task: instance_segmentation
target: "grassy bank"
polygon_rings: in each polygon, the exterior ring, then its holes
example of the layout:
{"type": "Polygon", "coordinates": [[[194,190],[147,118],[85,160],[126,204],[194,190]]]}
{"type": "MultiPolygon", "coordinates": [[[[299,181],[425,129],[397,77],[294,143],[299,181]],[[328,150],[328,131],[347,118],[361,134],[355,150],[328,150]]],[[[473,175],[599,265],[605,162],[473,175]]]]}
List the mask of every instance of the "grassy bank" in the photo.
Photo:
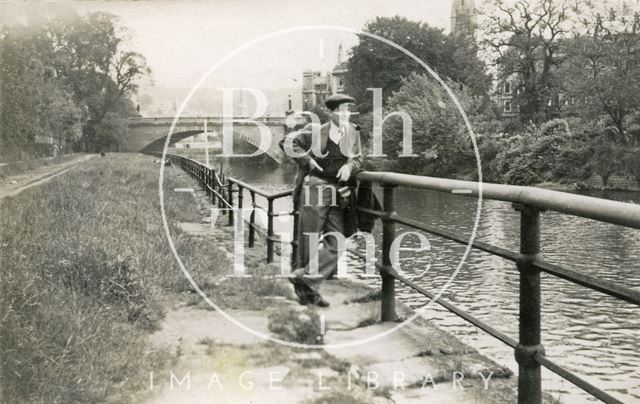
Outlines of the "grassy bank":
{"type": "MultiPolygon", "coordinates": [[[[1,389],[3,402],[66,402],[131,401],[129,393],[139,389],[147,381],[149,369],[161,367],[172,360],[166,353],[149,351],[145,338],[163,316],[164,304],[175,293],[187,291],[189,287],[171,255],[162,228],[157,190],[158,168],[151,157],[136,155],[109,155],[103,158],[96,158],[45,184],[1,201],[0,238],[1,279],[0,286],[0,327],[1,389]]],[[[180,238],[178,227],[173,224],[176,220],[195,220],[199,216],[190,194],[167,192],[166,207],[179,252],[189,257],[189,268],[202,281],[216,274],[215,255],[201,242],[180,238]]],[[[182,186],[174,171],[167,170],[165,180],[167,189],[182,186]]]]}

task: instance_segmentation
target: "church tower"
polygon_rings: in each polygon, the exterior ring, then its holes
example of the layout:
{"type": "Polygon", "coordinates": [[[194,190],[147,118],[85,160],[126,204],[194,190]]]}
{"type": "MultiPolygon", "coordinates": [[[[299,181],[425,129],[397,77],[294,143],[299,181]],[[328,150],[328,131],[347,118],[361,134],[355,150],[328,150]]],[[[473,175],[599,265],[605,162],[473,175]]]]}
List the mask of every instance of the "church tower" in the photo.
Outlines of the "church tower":
{"type": "Polygon", "coordinates": [[[474,0],[454,0],[451,12],[451,32],[458,34],[467,35],[473,37],[475,32],[476,22],[476,9],[474,0]]]}

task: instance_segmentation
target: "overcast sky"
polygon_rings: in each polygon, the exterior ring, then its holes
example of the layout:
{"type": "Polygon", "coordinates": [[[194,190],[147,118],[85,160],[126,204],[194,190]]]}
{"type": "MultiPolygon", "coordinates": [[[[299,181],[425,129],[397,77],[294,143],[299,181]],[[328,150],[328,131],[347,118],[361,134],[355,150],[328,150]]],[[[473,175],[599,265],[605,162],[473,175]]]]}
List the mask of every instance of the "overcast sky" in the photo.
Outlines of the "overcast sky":
{"type": "MultiPolygon", "coordinates": [[[[145,55],[153,72],[153,80],[157,86],[190,88],[208,70],[230,52],[250,41],[280,30],[305,25],[335,25],[360,30],[366,22],[377,16],[401,15],[413,20],[425,21],[431,25],[448,29],[452,0],[352,0],[346,1],[334,0],[312,1],[288,0],[216,0],[210,1],[99,1],[70,3],[77,11],[104,10],[118,15],[131,36],[129,46],[145,55]]],[[[330,69],[336,62],[338,44],[347,48],[355,43],[355,36],[349,32],[313,30],[282,35],[265,40],[233,57],[216,71],[204,85],[208,87],[229,86],[246,86],[280,88],[299,87],[301,71],[308,69],[330,69]]]]}

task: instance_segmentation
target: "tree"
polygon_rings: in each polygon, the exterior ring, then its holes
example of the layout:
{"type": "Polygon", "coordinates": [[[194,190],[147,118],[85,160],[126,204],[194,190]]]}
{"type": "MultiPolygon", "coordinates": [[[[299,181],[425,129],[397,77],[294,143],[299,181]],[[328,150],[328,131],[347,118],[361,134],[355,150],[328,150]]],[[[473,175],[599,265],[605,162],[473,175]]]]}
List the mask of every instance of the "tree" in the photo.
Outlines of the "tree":
{"type": "Polygon", "coordinates": [[[90,13],[86,15],[45,16],[30,19],[26,26],[7,23],[0,27],[0,122],[0,142],[3,154],[13,154],[14,158],[33,150],[45,140],[57,144],[59,148],[77,141],[81,133],[88,145],[99,143],[96,133],[106,136],[104,127],[113,127],[114,117],[110,116],[107,121],[103,122],[108,113],[115,113],[123,120],[136,111],[129,98],[138,91],[137,80],[150,73],[143,55],[122,48],[125,41],[124,31],[118,27],[115,16],[105,13],[90,13]]]}
{"type": "Polygon", "coordinates": [[[594,152],[591,158],[591,163],[594,170],[601,178],[603,188],[607,186],[610,176],[617,172],[620,168],[621,164],[621,156],[622,156],[620,147],[606,140],[601,140],[594,145],[594,152]]]}
{"type": "Polygon", "coordinates": [[[119,112],[125,116],[134,113],[134,107],[129,111],[122,111],[120,101],[137,93],[138,87],[136,81],[150,73],[144,57],[138,53],[121,49],[124,39],[124,32],[117,27],[118,19],[113,15],[101,12],[93,12],[83,17],[77,16],[69,20],[52,20],[48,26],[56,51],[56,68],[59,76],[66,77],[74,93],[76,102],[87,106],[89,114],[84,130],[85,136],[90,143],[94,143],[95,128],[100,124],[108,112],[119,112]]]}
{"type": "Polygon", "coordinates": [[[111,75],[119,45],[122,41],[122,37],[117,33],[115,16],[100,11],[82,16],[78,15],[59,17],[49,20],[44,28],[51,39],[54,48],[53,61],[57,76],[65,80],[72,90],[77,103],[86,105],[89,110],[88,122],[95,122],[100,120],[105,112],[108,97],[104,97],[105,91],[111,91],[112,81],[111,75]]]}
{"type": "MultiPolygon", "coordinates": [[[[443,87],[435,80],[428,75],[414,73],[402,81],[400,89],[392,95],[388,102],[388,111],[401,111],[411,118],[412,131],[411,146],[415,157],[401,156],[409,150],[403,150],[403,120],[392,117],[383,123],[383,153],[387,155],[385,168],[416,174],[461,176],[475,173],[475,159],[467,129],[456,107],[443,87]]],[[[478,100],[471,96],[468,91],[455,89],[456,97],[469,115],[478,114],[478,100]]],[[[364,133],[372,133],[371,118],[362,119],[364,133]]],[[[448,85],[455,88],[455,83],[449,81],[448,85]]]]}
{"type": "Polygon", "coordinates": [[[559,47],[560,41],[568,30],[570,7],[568,0],[517,0],[513,6],[503,0],[492,0],[484,14],[486,29],[483,45],[492,53],[494,65],[498,73],[498,81],[502,83],[515,77],[516,90],[515,101],[519,108],[521,120],[538,122],[547,120],[554,112],[548,108],[549,102],[553,105],[557,95],[558,82],[552,69],[560,63],[559,47]]]}
{"type": "Polygon", "coordinates": [[[126,119],[116,112],[107,112],[99,124],[95,128],[97,142],[96,147],[101,151],[110,149],[115,146],[116,151],[120,151],[123,142],[128,134],[128,123],[126,119]]]}
{"type": "Polygon", "coordinates": [[[499,145],[500,150],[491,162],[483,158],[483,172],[485,166],[489,165],[489,170],[499,182],[518,185],[528,185],[545,182],[574,183],[585,180],[591,176],[593,168],[590,162],[593,155],[592,139],[593,135],[589,132],[582,130],[580,122],[575,119],[555,119],[538,126],[532,124],[528,125],[520,135],[502,138],[499,145]]]}
{"type": "Polygon", "coordinates": [[[27,155],[35,155],[50,152],[47,148],[55,147],[59,150],[67,148],[80,138],[83,119],[82,109],[77,106],[67,90],[63,81],[57,78],[45,56],[48,52],[46,37],[43,32],[22,27],[5,27],[0,35],[0,94],[0,140],[1,152],[5,158],[20,159],[27,155]]]}
{"type": "Polygon", "coordinates": [[[41,113],[46,116],[46,121],[41,123],[43,130],[53,137],[56,147],[56,151],[68,152],[76,142],[80,140],[82,136],[82,125],[84,122],[84,115],[82,109],[75,104],[71,95],[56,81],[51,79],[45,81],[42,103],[42,108],[41,113]]]}
{"type": "Polygon", "coordinates": [[[640,148],[636,147],[626,152],[623,161],[625,165],[625,170],[636,182],[639,187],[640,185],[640,148]]]}
{"type": "MultiPolygon", "coordinates": [[[[442,77],[454,81],[457,86],[469,86],[475,94],[485,94],[489,87],[489,80],[484,71],[482,62],[476,57],[472,43],[464,38],[445,35],[441,29],[431,27],[425,23],[410,21],[403,17],[396,16],[391,18],[379,17],[365,25],[364,30],[390,40],[411,52],[426,63],[442,77]]],[[[402,85],[402,79],[408,77],[412,73],[425,73],[425,68],[401,51],[376,39],[363,35],[359,35],[359,43],[352,49],[348,64],[345,91],[357,99],[359,111],[371,111],[372,95],[366,88],[382,88],[385,101],[402,85]]]]}
{"type": "Polygon", "coordinates": [[[640,9],[633,10],[626,4],[599,9],[593,3],[583,13],[574,37],[566,41],[564,48],[567,58],[561,69],[567,97],[573,101],[571,108],[574,112],[585,119],[592,121],[604,115],[609,119],[618,132],[618,136],[627,143],[631,140],[626,137],[625,119],[635,111],[640,110],[640,9]]]}

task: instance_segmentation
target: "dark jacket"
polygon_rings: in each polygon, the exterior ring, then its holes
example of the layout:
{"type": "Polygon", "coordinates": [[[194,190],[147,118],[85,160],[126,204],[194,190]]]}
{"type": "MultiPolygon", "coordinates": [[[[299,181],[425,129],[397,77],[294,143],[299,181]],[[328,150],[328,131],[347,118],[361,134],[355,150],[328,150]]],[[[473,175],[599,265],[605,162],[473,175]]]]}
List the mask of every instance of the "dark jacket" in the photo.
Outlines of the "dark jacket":
{"type": "MultiPolygon", "coordinates": [[[[313,155],[312,144],[313,139],[312,135],[314,127],[310,122],[301,130],[289,133],[286,137],[281,140],[279,144],[281,149],[297,163],[298,167],[294,181],[293,201],[294,205],[294,210],[297,210],[301,190],[305,176],[309,174],[310,169],[309,162],[313,155]],[[289,150],[286,150],[285,142],[288,142],[289,150]],[[297,155],[294,157],[289,154],[291,151],[297,155]]],[[[348,147],[349,153],[347,163],[351,169],[351,179],[354,179],[354,173],[358,171],[362,164],[362,151],[359,131],[354,125],[350,125],[347,134],[345,138],[348,143],[348,147]]],[[[324,149],[329,138],[330,123],[325,123],[319,127],[315,127],[316,130],[320,129],[320,150],[324,149]]]]}
{"type": "MultiPolygon", "coordinates": [[[[351,125],[348,135],[350,154],[347,161],[351,168],[351,176],[346,184],[350,189],[350,196],[344,204],[344,232],[347,237],[355,233],[359,230],[365,232],[371,232],[377,216],[364,212],[358,211],[358,206],[374,210],[381,210],[381,206],[372,190],[371,183],[367,181],[356,182],[355,175],[362,170],[362,152],[358,128],[351,125]]],[[[305,176],[309,174],[309,161],[311,157],[308,152],[312,147],[312,124],[308,124],[302,130],[290,133],[280,141],[280,148],[288,154],[285,148],[285,141],[289,140],[291,149],[301,157],[292,157],[298,166],[294,182],[293,201],[294,210],[298,209],[300,193],[305,176]]],[[[321,151],[325,148],[329,135],[330,123],[320,126],[321,151]]]]}
{"type": "MultiPolygon", "coordinates": [[[[381,211],[382,207],[375,194],[372,188],[372,184],[368,181],[359,181],[358,188],[356,205],[359,207],[377,211],[381,211]]],[[[357,215],[358,223],[358,230],[371,233],[375,224],[375,220],[379,218],[378,216],[366,212],[358,211],[357,215]]]]}

